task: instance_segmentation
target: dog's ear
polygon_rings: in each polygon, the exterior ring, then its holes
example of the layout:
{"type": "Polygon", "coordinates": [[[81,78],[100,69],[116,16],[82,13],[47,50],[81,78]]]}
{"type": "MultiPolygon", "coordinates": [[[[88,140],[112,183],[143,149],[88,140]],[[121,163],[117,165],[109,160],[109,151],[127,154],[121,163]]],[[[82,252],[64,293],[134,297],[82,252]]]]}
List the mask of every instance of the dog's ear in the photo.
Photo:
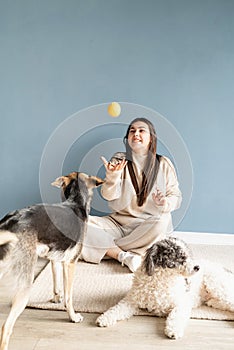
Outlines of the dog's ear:
{"type": "Polygon", "coordinates": [[[154,274],[155,266],[155,257],[157,254],[157,245],[155,244],[147,250],[146,253],[143,263],[143,265],[147,274],[150,276],[152,276],[154,274]]]}
{"type": "Polygon", "coordinates": [[[51,185],[56,187],[60,188],[64,185],[65,181],[65,177],[64,176],[60,176],[62,177],[57,177],[59,178],[55,179],[55,181],[51,183],[51,185]]]}

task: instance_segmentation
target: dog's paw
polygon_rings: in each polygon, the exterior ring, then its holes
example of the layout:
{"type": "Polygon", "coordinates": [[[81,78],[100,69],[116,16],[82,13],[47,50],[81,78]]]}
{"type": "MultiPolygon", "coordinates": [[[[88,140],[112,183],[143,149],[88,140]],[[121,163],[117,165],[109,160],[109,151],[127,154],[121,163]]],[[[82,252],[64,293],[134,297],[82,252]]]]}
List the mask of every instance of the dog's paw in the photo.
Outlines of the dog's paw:
{"type": "Polygon", "coordinates": [[[103,314],[99,316],[96,321],[97,326],[102,327],[108,327],[113,325],[117,322],[104,314],[103,314]]]}
{"type": "Polygon", "coordinates": [[[83,316],[79,313],[74,313],[76,314],[72,315],[71,320],[71,322],[78,323],[82,322],[83,320],[83,316]]]}
{"type": "Polygon", "coordinates": [[[62,303],[63,301],[63,296],[60,294],[54,294],[54,297],[51,299],[50,300],[51,303],[62,303]]]}
{"type": "Polygon", "coordinates": [[[169,338],[175,340],[176,340],[183,337],[184,334],[183,331],[179,330],[165,328],[165,335],[169,338]]]}

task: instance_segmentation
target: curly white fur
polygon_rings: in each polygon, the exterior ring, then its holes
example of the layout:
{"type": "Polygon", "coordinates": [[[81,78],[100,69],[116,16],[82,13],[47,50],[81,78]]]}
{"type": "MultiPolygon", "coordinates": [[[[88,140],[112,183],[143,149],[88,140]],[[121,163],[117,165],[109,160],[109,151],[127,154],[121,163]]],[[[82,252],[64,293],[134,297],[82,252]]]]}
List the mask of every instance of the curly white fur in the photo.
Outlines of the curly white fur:
{"type": "Polygon", "coordinates": [[[194,262],[190,251],[184,242],[174,238],[170,238],[159,242],[152,246],[148,251],[141,267],[135,272],[131,289],[126,296],[117,304],[98,317],[96,322],[98,326],[103,327],[114,325],[117,321],[129,318],[137,312],[138,308],[147,310],[154,313],[158,316],[162,316],[166,317],[165,334],[172,339],[177,339],[182,337],[191,314],[191,310],[203,304],[223,310],[234,311],[234,274],[226,270],[218,264],[207,261],[194,262]]]}

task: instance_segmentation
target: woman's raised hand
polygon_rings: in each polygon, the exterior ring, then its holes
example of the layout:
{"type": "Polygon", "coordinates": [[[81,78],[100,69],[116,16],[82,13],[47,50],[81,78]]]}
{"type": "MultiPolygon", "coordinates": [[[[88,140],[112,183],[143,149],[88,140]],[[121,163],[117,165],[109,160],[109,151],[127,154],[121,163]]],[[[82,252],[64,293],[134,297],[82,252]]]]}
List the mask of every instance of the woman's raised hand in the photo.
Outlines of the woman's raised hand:
{"type": "Polygon", "coordinates": [[[163,193],[159,190],[157,188],[156,193],[154,193],[153,192],[152,197],[154,201],[157,206],[164,206],[166,203],[166,198],[163,193]]]}
{"type": "Polygon", "coordinates": [[[101,156],[101,159],[106,169],[107,170],[112,171],[114,171],[112,172],[121,170],[126,166],[127,162],[125,159],[121,160],[120,160],[117,162],[116,163],[108,162],[104,156],[101,156]]]}

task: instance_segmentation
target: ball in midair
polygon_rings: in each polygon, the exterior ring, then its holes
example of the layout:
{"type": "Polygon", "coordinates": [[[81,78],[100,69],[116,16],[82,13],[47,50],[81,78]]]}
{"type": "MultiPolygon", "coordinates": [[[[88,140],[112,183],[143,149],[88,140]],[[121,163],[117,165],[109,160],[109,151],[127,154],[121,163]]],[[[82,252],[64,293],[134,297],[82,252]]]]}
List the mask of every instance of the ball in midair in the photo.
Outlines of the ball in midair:
{"type": "Polygon", "coordinates": [[[117,102],[113,102],[109,104],[108,107],[108,112],[110,116],[114,117],[118,117],[120,115],[121,111],[121,107],[119,103],[117,102]]]}

